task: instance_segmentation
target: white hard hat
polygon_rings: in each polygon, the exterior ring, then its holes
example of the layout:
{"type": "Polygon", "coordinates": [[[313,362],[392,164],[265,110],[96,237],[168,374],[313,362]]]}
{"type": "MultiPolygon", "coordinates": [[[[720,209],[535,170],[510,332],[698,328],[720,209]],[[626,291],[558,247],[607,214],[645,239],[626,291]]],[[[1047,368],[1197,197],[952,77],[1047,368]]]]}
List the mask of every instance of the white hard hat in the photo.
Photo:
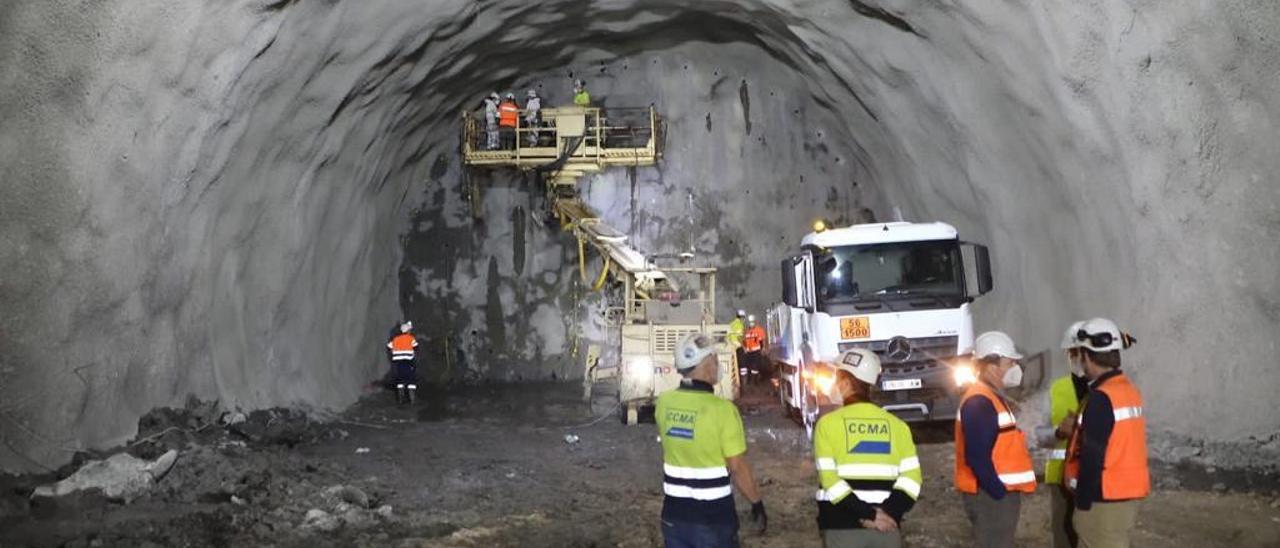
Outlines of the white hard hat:
{"type": "Polygon", "coordinates": [[[1080,347],[1097,352],[1104,352],[1127,349],[1136,341],[1132,336],[1122,332],[1112,320],[1101,318],[1094,318],[1081,323],[1076,333],[1076,338],[1080,347]]]}
{"type": "Polygon", "coordinates": [[[400,330],[402,333],[406,333],[412,330],[412,321],[406,321],[400,325],[400,330]]]}
{"type": "Polygon", "coordinates": [[[980,359],[993,355],[1016,360],[1022,359],[1023,355],[1018,352],[1014,343],[1010,336],[1000,331],[991,331],[980,334],[975,340],[974,356],[980,359]]]}
{"type": "Polygon", "coordinates": [[[508,99],[514,99],[515,97],[514,93],[509,92],[504,96],[508,99]]]}
{"type": "Polygon", "coordinates": [[[533,89],[529,89],[527,92],[527,96],[531,98],[536,97],[537,97],[537,91],[533,89]]]}
{"type": "Polygon", "coordinates": [[[575,79],[574,86],[580,88],[585,87],[585,81],[580,79],[576,80],[575,79]]]}
{"type": "Polygon", "coordinates": [[[835,365],[835,369],[847,371],[856,378],[870,385],[875,385],[882,371],[880,359],[873,351],[861,348],[852,348],[841,353],[835,365]]]}
{"type": "Polygon", "coordinates": [[[489,97],[496,100],[497,99],[499,99],[499,95],[496,91],[490,93],[489,97]]]}
{"type": "Polygon", "coordinates": [[[1078,338],[1078,332],[1085,323],[1082,321],[1078,321],[1071,324],[1063,335],[1063,339],[1061,345],[1062,349],[1067,350],[1077,348],[1080,346],[1080,342],[1078,338]]]}
{"type": "Polygon", "coordinates": [[[742,309],[738,309],[736,312],[736,316],[741,318],[745,318],[747,315],[746,311],[742,309]]]}
{"type": "Polygon", "coordinates": [[[677,346],[674,354],[676,370],[683,372],[693,368],[700,364],[704,359],[716,353],[714,341],[711,337],[698,333],[691,333],[683,338],[677,346]]]}
{"type": "Polygon", "coordinates": [[[756,319],[755,315],[748,315],[747,317],[747,321],[750,322],[754,322],[757,320],[756,319]]]}

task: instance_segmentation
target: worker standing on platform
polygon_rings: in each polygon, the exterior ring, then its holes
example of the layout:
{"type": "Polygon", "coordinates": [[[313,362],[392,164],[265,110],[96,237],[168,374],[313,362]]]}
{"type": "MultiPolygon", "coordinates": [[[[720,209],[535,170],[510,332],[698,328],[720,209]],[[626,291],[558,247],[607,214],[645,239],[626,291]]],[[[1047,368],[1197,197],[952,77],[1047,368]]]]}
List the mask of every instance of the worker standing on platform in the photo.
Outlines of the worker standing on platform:
{"type": "Polygon", "coordinates": [[[1013,547],[1023,494],[1035,491],[1035,474],[1023,432],[1017,428],[1016,419],[1004,389],[1021,385],[1022,369],[1018,362],[1022,357],[1009,336],[1003,332],[993,331],[981,334],[974,341],[974,356],[979,373],[977,381],[972,383],[961,399],[959,418],[955,425],[955,489],[960,492],[965,512],[972,526],[975,547],[1013,547]]]}
{"type": "Polygon", "coordinates": [[[519,106],[516,102],[514,94],[509,92],[498,107],[499,113],[499,128],[501,135],[502,149],[509,150],[515,148],[516,131],[519,121],[519,106]]]}
{"type": "Polygon", "coordinates": [[[413,324],[409,321],[404,321],[400,327],[400,333],[391,339],[387,345],[391,352],[392,372],[395,380],[397,393],[397,404],[413,403],[416,399],[416,366],[415,359],[418,342],[411,332],[413,324]]]}
{"type": "Polygon", "coordinates": [[[905,422],[871,402],[870,395],[881,373],[880,360],[874,352],[866,349],[853,349],[842,352],[835,365],[835,376],[829,397],[844,406],[819,418],[813,434],[814,453],[819,481],[818,502],[818,525],[826,548],[861,547],[897,547],[901,545],[900,523],[905,513],[913,507],[921,491],[922,473],[911,431],[905,422]]]}
{"type": "Polygon", "coordinates": [[[534,89],[527,90],[527,99],[525,107],[525,123],[528,130],[528,144],[532,147],[538,145],[539,135],[539,129],[541,122],[541,100],[534,89]]]}
{"type": "Polygon", "coordinates": [[[758,532],[763,533],[767,527],[767,514],[745,453],[747,449],[744,426],[737,408],[732,402],[715,395],[714,387],[720,376],[716,345],[711,337],[697,333],[686,336],[678,345],[675,352],[675,365],[682,377],[679,388],[660,394],[655,405],[655,416],[663,452],[664,470],[661,526],[666,548],[738,548],[738,522],[731,483],[751,504],[751,520],[758,532]]]}
{"type": "Polygon", "coordinates": [[[487,150],[496,150],[499,146],[499,96],[497,92],[493,92],[484,101],[485,128],[487,137],[485,148],[487,150]]]}
{"type": "Polygon", "coordinates": [[[754,315],[747,315],[746,330],[743,337],[743,347],[749,373],[753,383],[761,382],[764,378],[767,371],[766,359],[763,354],[764,346],[767,335],[763,327],[757,324],[754,315]]]}
{"type": "Polygon", "coordinates": [[[1121,548],[1130,546],[1130,535],[1136,521],[1137,503],[1151,493],[1142,395],[1121,370],[1121,350],[1131,347],[1135,340],[1109,319],[1095,318],[1084,323],[1077,332],[1085,372],[1091,383],[1080,415],[1068,446],[1065,474],[1067,484],[1074,492],[1074,524],[1081,548],[1121,548]]]}
{"type": "Polygon", "coordinates": [[[1072,523],[1073,499],[1063,480],[1063,471],[1069,438],[1074,430],[1080,405],[1088,391],[1088,381],[1083,370],[1082,353],[1077,335],[1084,322],[1075,322],[1065,332],[1061,346],[1066,353],[1071,373],[1053,380],[1049,392],[1050,423],[1045,429],[1052,429],[1052,435],[1045,436],[1052,445],[1052,451],[1046,461],[1044,479],[1050,493],[1051,510],[1051,528],[1053,536],[1053,548],[1075,548],[1077,540],[1072,523]]]}
{"type": "Polygon", "coordinates": [[[574,93],[573,101],[574,105],[580,107],[589,107],[591,103],[591,98],[590,94],[586,88],[586,84],[582,79],[575,80],[573,91],[574,93]]]}

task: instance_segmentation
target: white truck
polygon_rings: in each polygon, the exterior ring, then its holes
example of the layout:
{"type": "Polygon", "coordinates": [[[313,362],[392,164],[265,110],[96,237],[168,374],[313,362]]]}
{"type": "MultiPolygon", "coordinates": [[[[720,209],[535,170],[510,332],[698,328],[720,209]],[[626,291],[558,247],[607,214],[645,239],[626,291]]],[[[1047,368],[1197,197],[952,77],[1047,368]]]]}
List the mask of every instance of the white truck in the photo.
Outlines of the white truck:
{"type": "Polygon", "coordinates": [[[963,387],[977,379],[965,356],[971,352],[974,337],[970,303],[993,288],[987,247],[959,241],[956,229],[949,224],[892,222],[827,229],[820,222],[802,241],[802,252],[782,261],[783,301],[767,313],[768,351],[778,371],[779,399],[788,413],[811,430],[822,405],[830,404],[823,395],[834,378],[834,370],[823,365],[833,363],[841,351],[856,347],[871,349],[882,358],[883,370],[879,386],[873,392],[873,400],[908,422],[954,420],[963,387]]]}

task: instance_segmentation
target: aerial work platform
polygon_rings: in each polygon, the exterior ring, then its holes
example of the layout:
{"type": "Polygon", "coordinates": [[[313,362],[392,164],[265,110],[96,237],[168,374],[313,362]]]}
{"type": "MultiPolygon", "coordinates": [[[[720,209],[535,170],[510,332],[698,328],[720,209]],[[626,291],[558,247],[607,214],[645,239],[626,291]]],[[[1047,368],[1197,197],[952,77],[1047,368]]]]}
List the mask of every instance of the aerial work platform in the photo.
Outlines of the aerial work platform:
{"type": "Polygon", "coordinates": [[[511,167],[523,170],[539,170],[547,173],[549,183],[556,185],[572,184],[583,175],[616,166],[654,166],[662,154],[662,121],[654,108],[618,108],[574,107],[542,108],[540,124],[530,126],[525,123],[526,110],[519,111],[520,126],[514,130],[514,143],[508,143],[509,147],[492,150],[486,149],[486,129],[483,113],[463,112],[463,162],[469,166],[511,167]]]}

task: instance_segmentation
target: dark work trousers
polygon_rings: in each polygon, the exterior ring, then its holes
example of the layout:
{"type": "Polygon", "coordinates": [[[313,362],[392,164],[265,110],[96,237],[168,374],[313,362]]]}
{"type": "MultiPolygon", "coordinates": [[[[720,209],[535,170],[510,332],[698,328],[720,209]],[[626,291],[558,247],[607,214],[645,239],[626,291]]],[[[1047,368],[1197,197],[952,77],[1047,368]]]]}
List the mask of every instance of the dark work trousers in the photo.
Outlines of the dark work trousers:
{"type": "Polygon", "coordinates": [[[663,519],[662,528],[665,548],[739,548],[738,528],[736,523],[710,525],[679,522],[669,522],[663,519]]]}
{"type": "Polygon", "coordinates": [[[997,501],[980,489],[977,495],[961,494],[966,515],[972,526],[975,548],[1013,548],[1015,535],[1021,506],[1021,493],[1009,492],[1002,499],[997,501]]]}
{"type": "Polygon", "coordinates": [[[516,139],[516,128],[509,126],[500,126],[500,134],[501,148],[504,150],[511,150],[515,149],[516,139]]]}
{"type": "Polygon", "coordinates": [[[397,360],[392,362],[395,381],[397,388],[408,387],[416,388],[416,365],[414,360],[397,360]]]}

